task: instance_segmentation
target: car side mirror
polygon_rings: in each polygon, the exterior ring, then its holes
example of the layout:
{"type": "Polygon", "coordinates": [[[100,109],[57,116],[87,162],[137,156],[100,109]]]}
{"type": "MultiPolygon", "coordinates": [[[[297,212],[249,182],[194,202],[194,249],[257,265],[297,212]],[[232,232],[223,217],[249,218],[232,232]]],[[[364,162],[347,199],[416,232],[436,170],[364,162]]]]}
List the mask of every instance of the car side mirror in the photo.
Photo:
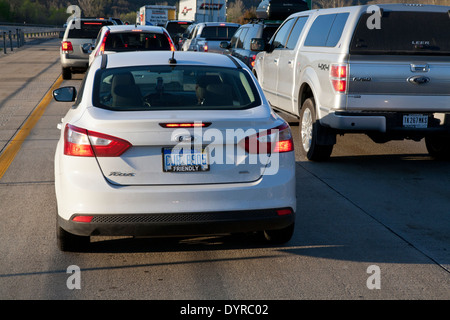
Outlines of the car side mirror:
{"type": "Polygon", "coordinates": [[[230,47],[230,43],[226,41],[222,41],[219,46],[221,47],[219,48],[225,49],[229,49],[230,47]]]}
{"type": "Polygon", "coordinates": [[[53,93],[53,97],[56,101],[61,102],[71,102],[75,101],[77,95],[77,91],[75,87],[71,86],[67,86],[69,87],[62,87],[54,90],[53,93]]]}
{"type": "Polygon", "coordinates": [[[253,51],[262,51],[266,50],[267,45],[266,44],[264,39],[262,38],[252,38],[251,41],[250,46],[250,50],[253,51]]]}

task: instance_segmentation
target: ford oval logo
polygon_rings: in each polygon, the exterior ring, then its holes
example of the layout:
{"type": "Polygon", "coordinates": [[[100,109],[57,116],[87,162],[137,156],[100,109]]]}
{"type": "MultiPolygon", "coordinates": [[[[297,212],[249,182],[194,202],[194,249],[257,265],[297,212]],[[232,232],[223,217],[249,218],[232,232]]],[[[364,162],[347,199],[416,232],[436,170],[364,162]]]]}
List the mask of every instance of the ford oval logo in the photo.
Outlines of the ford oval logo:
{"type": "Polygon", "coordinates": [[[425,76],[412,76],[413,77],[409,77],[407,80],[409,83],[417,85],[429,83],[431,79],[425,76]]]}

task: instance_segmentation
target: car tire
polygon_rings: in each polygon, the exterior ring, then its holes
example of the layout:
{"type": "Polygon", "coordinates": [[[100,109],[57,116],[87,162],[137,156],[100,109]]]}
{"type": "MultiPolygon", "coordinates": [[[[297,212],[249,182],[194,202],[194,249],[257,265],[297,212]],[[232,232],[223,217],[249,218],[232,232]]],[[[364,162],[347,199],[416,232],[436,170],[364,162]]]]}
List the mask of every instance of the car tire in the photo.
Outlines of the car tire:
{"type": "Polygon", "coordinates": [[[81,252],[86,250],[90,242],[90,236],[81,236],[70,233],[59,226],[57,226],[57,240],[58,246],[61,251],[77,252],[81,252]]]}
{"type": "Polygon", "coordinates": [[[70,68],[62,68],[62,78],[65,80],[70,80],[72,78],[72,74],[70,68]]]}
{"type": "Polygon", "coordinates": [[[281,229],[269,230],[265,230],[263,234],[266,241],[272,244],[283,244],[287,242],[292,238],[294,231],[295,223],[292,223],[292,224],[286,227],[281,229]]]}
{"type": "Polygon", "coordinates": [[[308,98],[303,102],[300,112],[299,126],[300,136],[300,149],[303,156],[312,161],[323,161],[329,158],[333,149],[333,144],[321,145],[323,144],[318,144],[319,134],[326,134],[324,129],[316,118],[315,104],[313,98],[308,98]]]}
{"type": "Polygon", "coordinates": [[[438,159],[450,159],[450,137],[446,136],[432,135],[430,136],[426,136],[425,139],[425,143],[427,150],[430,155],[431,156],[438,159]]]}

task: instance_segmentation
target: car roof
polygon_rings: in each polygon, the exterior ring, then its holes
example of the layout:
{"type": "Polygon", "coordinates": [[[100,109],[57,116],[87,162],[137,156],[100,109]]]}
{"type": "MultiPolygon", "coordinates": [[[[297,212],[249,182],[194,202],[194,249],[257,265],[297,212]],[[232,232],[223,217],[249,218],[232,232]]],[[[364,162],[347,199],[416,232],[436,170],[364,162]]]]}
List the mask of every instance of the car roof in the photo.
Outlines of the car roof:
{"type": "MultiPolygon", "coordinates": [[[[393,3],[387,4],[378,4],[374,5],[373,11],[377,7],[383,9],[397,11],[413,11],[436,12],[444,12],[449,11],[449,6],[432,5],[424,4],[393,3]]],[[[291,17],[301,16],[301,15],[314,13],[321,14],[340,12],[366,12],[371,5],[367,4],[365,5],[359,5],[333,8],[317,9],[310,10],[297,12],[292,14],[291,17]]]]}
{"type": "Polygon", "coordinates": [[[225,22],[201,22],[203,23],[199,23],[196,25],[213,26],[239,26],[241,25],[237,23],[225,22]]]}
{"type": "Polygon", "coordinates": [[[157,33],[162,33],[164,32],[164,28],[159,26],[139,25],[109,25],[104,27],[107,28],[112,32],[120,32],[138,30],[147,31],[157,33]]]}
{"type": "Polygon", "coordinates": [[[176,60],[177,65],[211,66],[231,68],[238,68],[242,67],[242,64],[231,56],[217,53],[210,53],[186,51],[134,51],[132,52],[123,52],[119,54],[106,54],[102,56],[102,59],[107,59],[106,68],[126,67],[133,66],[164,65],[169,65],[169,60],[173,56],[176,60]]]}

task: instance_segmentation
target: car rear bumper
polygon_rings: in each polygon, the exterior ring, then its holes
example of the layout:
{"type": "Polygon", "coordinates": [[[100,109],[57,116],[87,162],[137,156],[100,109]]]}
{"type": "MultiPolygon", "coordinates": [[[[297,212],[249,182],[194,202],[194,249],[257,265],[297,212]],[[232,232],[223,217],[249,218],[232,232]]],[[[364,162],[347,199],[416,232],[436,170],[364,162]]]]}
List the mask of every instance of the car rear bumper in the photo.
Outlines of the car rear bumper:
{"type": "Polygon", "coordinates": [[[216,212],[172,213],[148,214],[94,215],[91,222],[78,222],[71,220],[78,215],[74,215],[69,221],[58,216],[58,223],[65,230],[76,235],[89,236],[183,236],[226,233],[248,232],[262,230],[273,230],[287,227],[295,222],[295,212],[290,208],[283,208],[280,210],[275,209],[216,212]]]}
{"type": "Polygon", "coordinates": [[[107,182],[99,168],[95,158],[81,158],[64,156],[64,161],[60,162],[59,157],[55,157],[55,187],[58,209],[58,220],[61,227],[67,231],[82,235],[100,234],[117,235],[154,235],[213,233],[222,233],[279,229],[292,223],[296,209],[296,185],[294,152],[282,154],[290,161],[282,161],[276,174],[262,176],[256,181],[241,183],[222,183],[214,184],[119,186],[107,182]],[[73,222],[73,217],[80,216],[94,216],[90,223],[73,222]],[[275,209],[288,208],[292,209],[292,214],[278,215],[275,209]],[[83,167],[83,174],[73,168],[83,167]],[[63,168],[59,167],[64,162],[63,168]]]}
{"type": "Polygon", "coordinates": [[[66,54],[60,54],[61,66],[64,68],[68,68],[80,70],[87,70],[88,68],[89,60],[88,56],[85,58],[71,58],[70,55],[66,54]]]}

